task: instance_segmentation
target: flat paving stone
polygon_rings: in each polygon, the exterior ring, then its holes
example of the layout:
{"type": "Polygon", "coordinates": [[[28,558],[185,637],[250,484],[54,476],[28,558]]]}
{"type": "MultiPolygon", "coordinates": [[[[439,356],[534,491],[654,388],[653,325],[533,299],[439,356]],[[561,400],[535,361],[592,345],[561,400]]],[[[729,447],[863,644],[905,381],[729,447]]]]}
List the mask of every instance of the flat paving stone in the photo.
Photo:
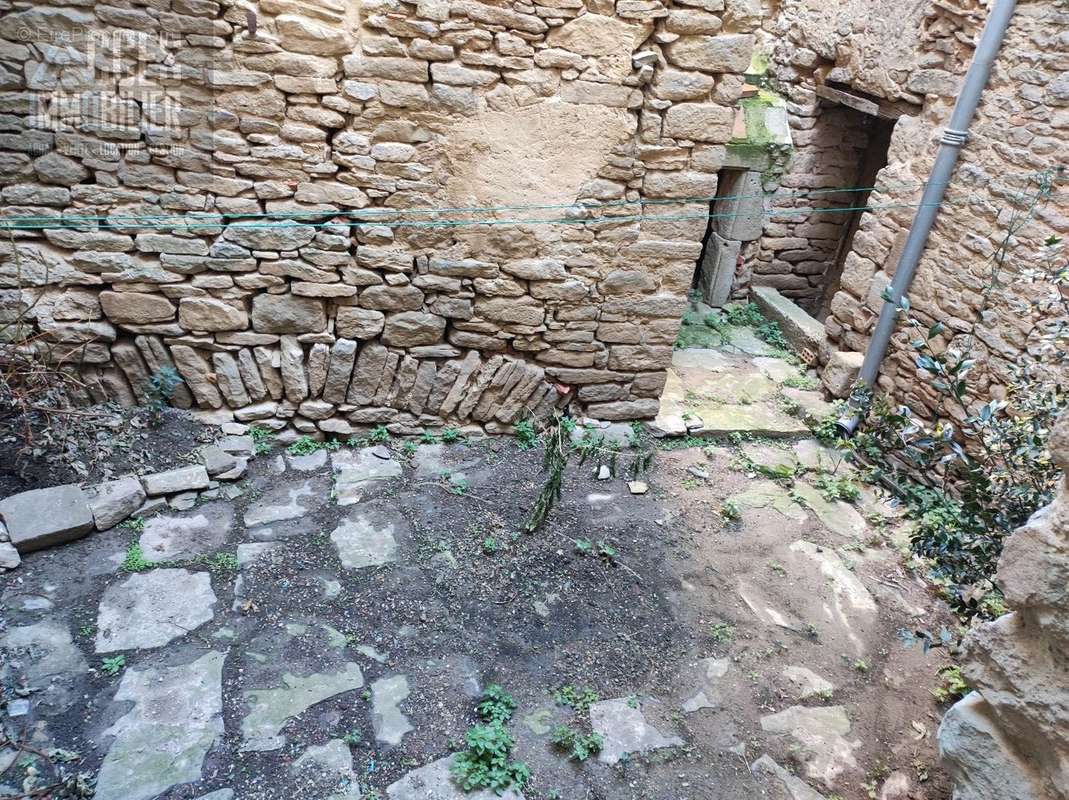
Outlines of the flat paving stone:
{"type": "Polygon", "coordinates": [[[407,677],[403,674],[377,680],[371,684],[372,700],[372,723],[377,741],[392,745],[396,745],[400,743],[404,735],[413,729],[408,719],[399,709],[399,705],[408,698],[410,691],[407,677]]]}
{"type": "Polygon", "coordinates": [[[287,455],[286,458],[289,468],[302,472],[314,472],[324,467],[327,462],[328,454],[325,449],[320,449],[310,454],[301,456],[287,455]]]}
{"type": "Polygon", "coordinates": [[[74,684],[79,677],[88,673],[88,665],[81,651],[75,644],[67,627],[56,621],[46,620],[32,625],[10,628],[0,639],[7,667],[19,675],[21,684],[35,687],[37,691],[32,696],[32,705],[37,706],[46,705],[50,710],[63,711],[77,699],[73,696],[74,684]]]}
{"type": "Polygon", "coordinates": [[[249,507],[244,516],[244,524],[248,527],[295,519],[303,516],[319,505],[319,490],[312,478],[301,482],[285,484],[270,490],[249,507]]]}
{"type": "Polygon", "coordinates": [[[411,771],[399,780],[387,787],[386,792],[388,800],[496,800],[523,800],[523,794],[515,789],[510,789],[500,794],[496,794],[488,789],[469,793],[465,792],[452,781],[450,775],[450,767],[453,761],[453,756],[447,756],[420,768],[411,771]]]}
{"type": "Polygon", "coordinates": [[[356,450],[336,452],[330,456],[335,483],[335,498],[338,505],[349,505],[361,501],[368,490],[384,482],[402,475],[402,465],[394,458],[384,459],[375,453],[375,448],[364,448],[356,450]]]}
{"type": "Polygon", "coordinates": [[[789,772],[777,763],[769,755],[764,755],[753,763],[750,767],[751,774],[758,783],[764,792],[761,797],[767,797],[771,800],[826,800],[824,796],[809,786],[799,778],[789,772]]]}
{"type": "Polygon", "coordinates": [[[848,538],[860,538],[868,532],[868,527],[864,519],[854,506],[842,500],[827,501],[815,487],[803,481],[798,481],[794,488],[797,495],[803,499],[825,527],[833,533],[848,538]]]}
{"type": "Polygon", "coordinates": [[[792,499],[788,490],[775,482],[765,480],[752,481],[746,490],[731,497],[731,501],[741,508],[773,508],[784,516],[797,522],[804,522],[808,517],[806,511],[792,499]]]}
{"type": "Polygon", "coordinates": [[[176,785],[201,779],[204,758],[223,731],[221,683],[225,653],[211,651],[188,665],[126,670],[114,698],[117,703],[133,703],[133,707],[104,732],[104,736],[114,738],[97,776],[95,800],[150,800],[176,785]]]}
{"type": "Polygon", "coordinates": [[[234,795],[233,790],[226,788],[228,789],[220,789],[198,797],[194,800],[233,800],[234,795]]]}
{"type": "Polygon", "coordinates": [[[182,569],[155,569],[143,573],[135,574],[107,588],[98,608],[95,650],[99,653],[160,647],[194,630],[212,619],[216,596],[213,592],[209,572],[192,572],[182,569]]]}
{"type": "Polygon", "coordinates": [[[249,710],[241,724],[243,740],[241,751],[265,751],[278,749],[285,744],[285,737],[279,734],[286,721],[318,703],[342,693],[363,687],[364,679],[360,667],[354,663],[348,663],[337,673],[319,673],[306,676],[283,675],[284,688],[247,690],[244,695],[249,710]]]}
{"type": "Polygon", "coordinates": [[[228,503],[211,503],[200,508],[196,514],[188,516],[157,515],[147,520],[138,541],[144,556],[148,561],[160,561],[186,559],[216,550],[225,544],[233,523],[233,507],[228,503]]]}
{"type": "Polygon", "coordinates": [[[628,754],[637,753],[645,754],[657,749],[683,745],[683,740],[677,736],[666,736],[647,722],[639,704],[629,697],[596,702],[590,708],[589,713],[593,730],[603,737],[603,746],[598,756],[600,763],[616,764],[628,754]]]}
{"type": "Polygon", "coordinates": [[[832,594],[831,603],[825,603],[825,613],[844,630],[860,656],[865,652],[865,644],[857,631],[871,626],[876,620],[877,608],[874,598],[856,574],[850,570],[836,552],[809,542],[799,540],[790,545],[791,552],[798,554],[817,566],[832,594]]]}
{"type": "Polygon", "coordinates": [[[722,704],[721,687],[722,680],[727,674],[731,666],[731,658],[726,657],[718,659],[710,658],[701,659],[697,665],[696,693],[681,705],[681,709],[686,713],[692,713],[699,710],[709,708],[718,708],[722,704]]]}
{"type": "Polygon", "coordinates": [[[814,697],[828,697],[836,688],[834,684],[811,670],[802,666],[788,665],[783,668],[781,674],[792,686],[797,699],[804,700],[814,697]]]}
{"type": "Polygon", "coordinates": [[[352,754],[348,745],[342,739],[332,739],[321,745],[310,746],[292,765],[292,771],[308,780],[312,787],[302,783],[295,797],[315,796],[317,800],[362,800],[358,777],[354,771],[352,754]]]}
{"type": "Polygon", "coordinates": [[[751,363],[762,373],[773,381],[780,383],[789,379],[801,377],[799,371],[794,365],[783,359],[764,356],[759,356],[752,359],[751,363]]]}
{"type": "Polygon", "coordinates": [[[352,514],[338,525],[331,534],[331,539],[337,549],[342,566],[347,569],[359,569],[397,561],[399,551],[398,536],[409,531],[409,523],[395,511],[384,505],[370,503],[362,506],[360,511],[352,514]]]}
{"type": "Polygon", "coordinates": [[[12,544],[20,554],[75,540],[94,530],[94,519],[88,503],[89,498],[79,486],[72,484],[28,491],[10,496],[0,501],[0,518],[6,526],[12,544]]]}
{"type": "Polygon", "coordinates": [[[847,769],[857,766],[854,751],[861,746],[860,741],[848,741],[845,737],[850,733],[851,725],[843,706],[822,706],[818,707],[792,706],[778,713],[761,717],[760,724],[765,732],[785,734],[794,740],[793,754],[803,765],[804,774],[831,789],[834,785],[837,777],[847,769]]]}

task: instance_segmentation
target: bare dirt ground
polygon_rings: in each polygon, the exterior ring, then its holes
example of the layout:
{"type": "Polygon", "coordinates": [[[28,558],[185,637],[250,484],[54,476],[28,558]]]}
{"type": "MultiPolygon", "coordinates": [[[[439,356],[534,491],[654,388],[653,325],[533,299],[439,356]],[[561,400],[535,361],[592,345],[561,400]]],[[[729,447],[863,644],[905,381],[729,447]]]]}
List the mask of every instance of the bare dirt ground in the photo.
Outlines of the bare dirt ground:
{"type": "Polygon", "coordinates": [[[526,798],[687,800],[703,798],[939,798],[947,795],[936,769],[934,735],[940,712],[930,692],[944,656],[902,647],[897,631],[951,622],[921,583],[903,568],[893,510],[863,497],[860,508],[802,497],[831,462],[779,485],[752,470],[756,462],[812,460],[819,447],[813,440],[659,449],[647,474],[648,494],[632,495],[623,479],[596,480],[597,462],[568,470],[560,504],[539,533],[518,532],[542,481],[540,452],[500,439],[464,444],[419,446],[411,460],[367,448],[291,458],[278,449],[254,460],[236,500],[214,500],[28,556],[19,570],[0,578],[6,732],[25,747],[0,749],[0,796],[28,797],[57,778],[53,747],[66,751],[65,772],[95,782],[98,800],[454,797],[432,769],[462,745],[484,686],[497,682],[519,705],[507,728],[516,741],[513,756],[531,769],[526,798]],[[551,730],[561,724],[603,736],[602,752],[581,763],[551,743],[551,730]],[[132,543],[151,564],[129,572],[132,543]]]}

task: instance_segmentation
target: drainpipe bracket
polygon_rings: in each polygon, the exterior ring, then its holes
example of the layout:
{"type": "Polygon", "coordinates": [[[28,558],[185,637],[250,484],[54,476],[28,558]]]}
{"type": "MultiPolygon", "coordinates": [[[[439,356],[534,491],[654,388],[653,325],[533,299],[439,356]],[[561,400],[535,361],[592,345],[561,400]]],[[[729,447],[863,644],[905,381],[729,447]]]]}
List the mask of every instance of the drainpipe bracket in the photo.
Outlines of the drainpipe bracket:
{"type": "Polygon", "coordinates": [[[969,141],[969,132],[948,128],[944,130],[941,139],[941,143],[948,146],[959,148],[963,147],[969,141]]]}

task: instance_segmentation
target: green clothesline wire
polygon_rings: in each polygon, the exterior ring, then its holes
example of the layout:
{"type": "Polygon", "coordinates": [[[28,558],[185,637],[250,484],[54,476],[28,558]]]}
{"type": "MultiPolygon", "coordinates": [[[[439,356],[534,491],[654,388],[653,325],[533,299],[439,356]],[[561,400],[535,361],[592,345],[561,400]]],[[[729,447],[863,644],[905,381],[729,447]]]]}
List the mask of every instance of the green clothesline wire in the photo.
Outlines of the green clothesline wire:
{"type": "MultiPolygon", "coordinates": [[[[464,213],[490,213],[502,211],[513,211],[565,209],[593,210],[633,205],[684,205],[729,200],[756,198],[808,198],[821,195],[872,192],[884,192],[918,188],[925,185],[921,180],[912,182],[865,187],[838,187],[802,190],[784,193],[779,191],[729,195],[717,195],[681,198],[623,200],[587,204],[579,203],[539,205],[448,207],[408,209],[392,209],[380,207],[346,210],[299,210],[251,213],[233,212],[192,212],[225,219],[291,219],[297,217],[364,217],[357,224],[380,224],[377,216],[415,214],[464,213]]],[[[65,222],[75,222],[165,220],[173,219],[186,220],[189,214],[176,214],[150,215],[90,215],[57,217],[65,222]]],[[[57,216],[12,216],[3,220],[5,227],[23,229],[23,223],[52,223],[57,216]]],[[[1009,176],[1033,178],[1055,171],[1046,170],[1009,176]]],[[[136,227],[128,224],[117,227],[136,227]]],[[[42,227],[55,227],[49,224],[42,227]]],[[[161,227],[179,227],[168,225],[161,227]]]]}
{"type": "MultiPolygon", "coordinates": [[[[734,213],[724,214],[710,213],[683,215],[632,215],[586,218],[510,219],[414,221],[385,221],[377,224],[390,228],[407,227],[448,227],[490,225],[581,224],[598,224],[640,221],[669,221],[722,219],[748,215],[734,213]]],[[[188,224],[101,225],[88,228],[83,226],[58,224],[54,225],[17,226],[4,223],[3,227],[12,230],[48,230],[61,229],[82,230],[89,232],[114,229],[127,230],[134,228],[163,229],[194,229],[217,228],[222,225],[208,223],[188,224]]],[[[939,204],[904,203],[825,208],[817,207],[774,209],[768,210],[769,215],[802,214],[817,211],[824,213],[839,213],[897,208],[915,208],[964,203],[968,200],[944,200],[939,204]]],[[[347,223],[332,222],[320,223],[284,223],[238,224],[229,227],[245,229],[266,229],[277,230],[281,228],[300,227],[322,228],[342,226],[347,223]]]]}

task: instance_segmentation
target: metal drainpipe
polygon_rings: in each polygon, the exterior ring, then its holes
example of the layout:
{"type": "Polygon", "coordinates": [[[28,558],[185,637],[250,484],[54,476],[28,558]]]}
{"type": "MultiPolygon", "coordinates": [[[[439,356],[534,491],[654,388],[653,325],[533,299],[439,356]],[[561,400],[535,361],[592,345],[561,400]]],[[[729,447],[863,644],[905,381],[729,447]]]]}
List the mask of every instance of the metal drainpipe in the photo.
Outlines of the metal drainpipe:
{"type": "MultiPolygon", "coordinates": [[[[890,299],[885,301],[859,373],[859,381],[870,390],[874,386],[897,321],[898,304],[911,285],[917,266],[925,248],[961,150],[969,138],[968,131],[1016,6],[1016,0],[995,0],[962,87],[948,126],[943,133],[939,150],[890,285],[890,299]]],[[[855,432],[860,422],[860,410],[852,407],[838,422],[839,429],[848,436],[855,432]]]]}

